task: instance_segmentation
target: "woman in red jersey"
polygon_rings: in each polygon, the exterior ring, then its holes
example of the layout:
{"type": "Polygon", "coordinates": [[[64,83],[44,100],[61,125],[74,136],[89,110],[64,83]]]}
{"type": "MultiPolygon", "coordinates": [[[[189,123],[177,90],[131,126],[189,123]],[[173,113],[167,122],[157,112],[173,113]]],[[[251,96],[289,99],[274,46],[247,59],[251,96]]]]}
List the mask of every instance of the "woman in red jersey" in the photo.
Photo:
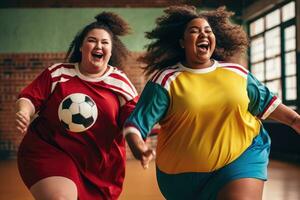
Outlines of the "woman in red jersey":
{"type": "MultiPolygon", "coordinates": [[[[103,12],[96,16],[96,21],[89,24],[80,31],[72,42],[67,55],[68,63],[58,63],[47,68],[30,84],[21,92],[17,101],[16,125],[19,132],[25,135],[18,152],[18,166],[22,179],[33,195],[35,199],[43,200],[54,199],[90,200],[94,199],[111,200],[117,199],[121,193],[125,170],[125,143],[124,138],[120,131],[125,120],[135,106],[138,96],[134,87],[124,73],[117,68],[123,64],[122,62],[127,55],[128,51],[118,37],[128,34],[130,29],[127,23],[119,16],[110,12],[103,12]],[[91,118],[87,119],[86,124],[75,124],[76,116],[68,120],[62,121],[67,115],[60,111],[65,108],[65,113],[77,109],[71,104],[74,99],[84,96],[85,107],[92,106],[94,110],[91,118]],[[39,115],[30,124],[30,118],[35,114],[39,115]]],[[[86,111],[80,107],[79,112],[86,111]]]]}

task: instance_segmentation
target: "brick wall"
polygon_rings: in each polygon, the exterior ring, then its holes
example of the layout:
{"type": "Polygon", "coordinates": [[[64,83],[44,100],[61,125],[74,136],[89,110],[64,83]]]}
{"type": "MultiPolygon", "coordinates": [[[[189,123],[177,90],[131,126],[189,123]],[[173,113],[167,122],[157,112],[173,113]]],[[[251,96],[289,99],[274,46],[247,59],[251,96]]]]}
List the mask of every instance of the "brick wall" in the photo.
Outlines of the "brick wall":
{"type": "MultiPolygon", "coordinates": [[[[16,134],[14,129],[15,125],[14,119],[15,113],[15,104],[19,91],[27,85],[44,69],[54,63],[62,62],[66,53],[40,53],[38,54],[0,54],[0,159],[15,157],[18,146],[22,139],[21,135],[16,134]]],[[[136,61],[136,58],[141,54],[137,53],[132,53],[125,65],[126,67],[123,69],[129,78],[136,87],[139,94],[145,85],[146,80],[142,73],[141,64],[136,61]]],[[[128,157],[132,158],[131,154],[128,150],[128,157]]]]}
{"type": "Polygon", "coordinates": [[[53,63],[60,62],[64,57],[65,53],[57,53],[53,54],[0,54],[0,122],[0,157],[4,158],[11,157],[15,157],[18,146],[23,136],[16,134],[14,129],[15,125],[14,119],[15,113],[15,102],[17,98],[18,94],[21,89],[32,81],[45,67],[50,65],[53,63]]]}

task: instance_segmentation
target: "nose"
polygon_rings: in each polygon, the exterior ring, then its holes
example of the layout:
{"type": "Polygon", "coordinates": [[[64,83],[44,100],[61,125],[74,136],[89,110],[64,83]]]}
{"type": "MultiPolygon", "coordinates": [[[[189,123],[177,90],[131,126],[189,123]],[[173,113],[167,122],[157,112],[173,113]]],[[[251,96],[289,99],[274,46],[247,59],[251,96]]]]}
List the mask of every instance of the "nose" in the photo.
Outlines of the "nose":
{"type": "Polygon", "coordinates": [[[199,34],[199,35],[202,39],[202,37],[207,37],[208,34],[207,34],[205,30],[201,30],[199,34]]]}
{"type": "Polygon", "coordinates": [[[102,49],[102,45],[100,41],[98,43],[97,41],[95,48],[98,49],[102,49]]]}

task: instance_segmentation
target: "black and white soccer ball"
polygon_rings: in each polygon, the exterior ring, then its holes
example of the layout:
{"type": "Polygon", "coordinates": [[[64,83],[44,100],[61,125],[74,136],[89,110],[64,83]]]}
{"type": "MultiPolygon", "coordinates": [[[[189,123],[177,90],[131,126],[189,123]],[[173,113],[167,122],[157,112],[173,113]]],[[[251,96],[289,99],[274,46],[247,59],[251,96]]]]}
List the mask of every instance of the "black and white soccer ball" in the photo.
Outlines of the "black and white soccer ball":
{"type": "Polygon", "coordinates": [[[73,93],[63,99],[59,106],[58,113],[59,119],[63,126],[68,130],[74,132],[82,132],[90,128],[95,122],[97,118],[98,114],[98,110],[96,105],[92,98],[85,94],[79,93],[73,93]]]}

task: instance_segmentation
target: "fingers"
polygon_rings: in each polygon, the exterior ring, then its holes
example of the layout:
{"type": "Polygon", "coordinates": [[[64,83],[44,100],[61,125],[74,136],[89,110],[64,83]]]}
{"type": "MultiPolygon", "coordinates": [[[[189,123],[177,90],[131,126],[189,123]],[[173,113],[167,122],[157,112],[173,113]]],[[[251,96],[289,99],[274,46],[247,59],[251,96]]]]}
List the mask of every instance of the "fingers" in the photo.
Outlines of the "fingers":
{"type": "Polygon", "coordinates": [[[141,160],[142,167],[145,169],[148,169],[149,168],[149,164],[151,160],[155,157],[156,154],[154,150],[152,149],[148,149],[148,150],[144,152],[141,160]]]}
{"type": "Polygon", "coordinates": [[[24,134],[26,132],[30,122],[30,117],[24,113],[19,111],[19,112],[16,113],[16,117],[15,121],[16,123],[16,128],[19,133],[24,134]]]}

